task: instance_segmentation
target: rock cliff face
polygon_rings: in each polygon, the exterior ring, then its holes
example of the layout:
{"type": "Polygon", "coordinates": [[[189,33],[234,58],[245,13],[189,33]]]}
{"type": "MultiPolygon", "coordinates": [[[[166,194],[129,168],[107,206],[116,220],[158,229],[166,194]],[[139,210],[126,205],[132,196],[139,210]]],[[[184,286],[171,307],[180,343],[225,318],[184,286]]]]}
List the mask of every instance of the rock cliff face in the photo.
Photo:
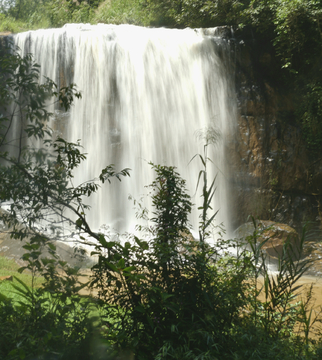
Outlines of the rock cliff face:
{"type": "Polygon", "coordinates": [[[252,215],[257,218],[285,223],[296,228],[306,221],[315,221],[317,225],[321,227],[322,215],[322,159],[315,159],[310,157],[301,136],[300,130],[294,119],[294,105],[296,100],[296,94],[290,90],[283,90],[276,76],[274,59],[269,50],[263,46],[252,44],[248,45],[238,39],[236,46],[236,59],[235,66],[237,99],[238,103],[238,123],[234,139],[231,143],[229,149],[229,159],[231,163],[232,173],[231,180],[234,185],[232,200],[236,211],[235,217],[237,226],[246,221],[246,215],[252,215]]]}

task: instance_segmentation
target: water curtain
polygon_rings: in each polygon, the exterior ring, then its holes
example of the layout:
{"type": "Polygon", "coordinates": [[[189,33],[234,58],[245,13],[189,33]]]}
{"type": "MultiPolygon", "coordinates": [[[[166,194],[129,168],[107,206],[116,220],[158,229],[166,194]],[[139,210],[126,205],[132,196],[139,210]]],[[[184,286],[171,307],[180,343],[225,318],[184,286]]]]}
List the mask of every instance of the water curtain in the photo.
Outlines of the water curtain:
{"type": "MultiPolygon", "coordinates": [[[[226,142],[234,128],[235,120],[235,104],[231,72],[229,68],[230,56],[229,42],[218,36],[216,29],[199,30],[185,29],[146,28],[127,25],[89,25],[69,24],[60,29],[40,30],[17,34],[14,39],[23,54],[32,53],[36,62],[41,65],[41,75],[51,78],[61,87],[73,82],[82,92],[82,100],[77,100],[70,113],[66,114],[56,109],[50,109],[55,112],[51,126],[60,135],[71,141],[80,139],[88,159],[75,175],[75,185],[95,176],[108,164],[115,164],[117,169],[131,167],[131,178],[118,183],[104,186],[96,197],[88,200],[92,208],[88,218],[94,229],[106,224],[119,231],[132,230],[136,220],[132,202],[127,199],[129,195],[138,200],[149,191],[145,186],[152,182],[154,174],[147,162],[176,166],[179,172],[187,181],[187,186],[195,204],[200,204],[200,195],[194,193],[201,164],[196,159],[190,162],[194,155],[203,152],[204,140],[199,140],[197,134],[211,127],[220,134],[220,138],[208,154],[213,161],[209,168],[209,177],[217,176],[217,195],[213,205],[214,210],[219,209],[217,223],[223,222],[229,231],[230,218],[227,158],[225,152],[226,142]]],[[[195,210],[191,220],[195,228],[198,223],[198,215],[195,210]]]]}

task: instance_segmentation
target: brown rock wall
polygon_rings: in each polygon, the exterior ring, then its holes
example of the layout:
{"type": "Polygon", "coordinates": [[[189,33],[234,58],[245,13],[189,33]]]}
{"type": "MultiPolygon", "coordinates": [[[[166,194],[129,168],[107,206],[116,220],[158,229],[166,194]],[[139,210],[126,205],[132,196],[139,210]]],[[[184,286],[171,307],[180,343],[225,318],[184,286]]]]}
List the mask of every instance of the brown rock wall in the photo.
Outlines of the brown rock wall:
{"type": "Polygon", "coordinates": [[[248,215],[252,215],[258,218],[282,222],[298,228],[306,221],[317,221],[321,227],[322,213],[322,162],[310,157],[306,150],[299,128],[295,122],[294,109],[297,99],[293,89],[282,90],[276,79],[271,79],[269,69],[274,67],[273,58],[269,53],[258,54],[258,50],[248,46],[243,43],[236,46],[236,88],[238,108],[238,122],[235,135],[235,140],[229,147],[229,157],[232,169],[233,196],[234,208],[238,210],[235,214],[235,227],[246,221],[248,215]]]}

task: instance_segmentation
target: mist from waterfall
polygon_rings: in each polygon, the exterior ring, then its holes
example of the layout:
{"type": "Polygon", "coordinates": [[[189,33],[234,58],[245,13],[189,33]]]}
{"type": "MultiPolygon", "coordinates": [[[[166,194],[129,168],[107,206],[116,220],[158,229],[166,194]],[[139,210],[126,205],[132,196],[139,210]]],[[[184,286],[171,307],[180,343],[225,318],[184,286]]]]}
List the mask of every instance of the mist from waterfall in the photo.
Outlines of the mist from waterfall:
{"type": "MultiPolygon", "coordinates": [[[[229,44],[219,37],[214,29],[208,31],[188,29],[183,30],[159,28],[155,29],[124,25],[89,25],[69,24],[60,29],[38,30],[15,35],[15,44],[19,46],[22,54],[32,53],[36,62],[40,65],[41,75],[51,78],[61,87],[74,82],[82,93],[82,100],[76,100],[70,114],[57,114],[51,125],[62,137],[74,142],[80,139],[88,159],[75,173],[74,186],[98,176],[102,168],[109,164],[115,164],[117,170],[127,167],[131,169],[131,177],[123,179],[121,183],[104,184],[97,195],[84,201],[92,206],[87,219],[94,229],[106,224],[119,231],[132,231],[137,222],[133,202],[128,200],[129,195],[138,200],[144,197],[143,206],[149,206],[145,195],[150,191],[145,186],[153,182],[154,174],[149,163],[176,166],[177,170],[186,181],[193,203],[200,205],[200,193],[196,195],[195,191],[199,172],[203,166],[197,158],[190,162],[194,155],[203,153],[204,140],[197,139],[197,133],[211,127],[220,133],[220,139],[208,154],[214,163],[209,165],[209,181],[217,175],[216,183],[217,189],[213,209],[218,210],[217,223],[223,222],[228,232],[230,224],[228,170],[225,156],[226,140],[234,129],[236,104],[229,66],[229,44]]],[[[194,229],[198,226],[198,214],[195,210],[191,219],[194,229]]]]}

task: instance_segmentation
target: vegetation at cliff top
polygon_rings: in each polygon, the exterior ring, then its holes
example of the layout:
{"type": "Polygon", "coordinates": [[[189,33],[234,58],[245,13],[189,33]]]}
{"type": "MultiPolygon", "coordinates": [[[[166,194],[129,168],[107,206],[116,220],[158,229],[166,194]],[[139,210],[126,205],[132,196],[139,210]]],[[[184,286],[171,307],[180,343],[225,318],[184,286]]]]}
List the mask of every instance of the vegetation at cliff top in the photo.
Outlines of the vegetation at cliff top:
{"type": "Polygon", "coordinates": [[[312,308],[312,293],[310,289],[302,300],[295,294],[300,288],[298,281],[310,265],[306,260],[298,261],[303,250],[304,234],[298,244],[285,243],[276,276],[269,275],[260,238],[263,230],[258,229],[254,220],[255,231],[246,239],[250,252],[239,246],[236,242],[223,240],[220,236],[215,246],[208,243],[206,239],[219,229],[212,225],[216,214],[211,205],[215,190],[215,181],[208,178],[207,165],[209,161],[206,151],[211,144],[208,129],[205,135],[204,153],[197,156],[193,161],[200,160],[200,173],[196,175],[202,196],[199,221],[199,240],[190,237],[188,216],[193,205],[185,187],[185,183],[174,167],[151,164],[155,172],[155,179],[150,186],[153,210],[151,215],[145,210],[139,216],[148,221],[146,226],[141,226],[139,234],[126,234],[127,238],[123,241],[92,230],[86,215],[90,211],[85,199],[98,191],[100,186],[123,179],[129,175],[129,168],[116,172],[112,165],[108,165],[97,178],[75,187],[72,180],[74,171],[86,157],[80,146],[58,137],[48,126],[48,121],[53,115],[44,108],[47,101],[54,100],[58,109],[67,110],[79,94],[74,85],[60,89],[49,79],[42,85],[38,84],[39,71],[31,56],[21,57],[15,53],[4,52],[0,58],[0,204],[8,204],[8,210],[0,213],[0,220],[11,233],[12,241],[27,240],[23,259],[26,264],[17,271],[30,273],[33,281],[29,285],[19,278],[12,283],[13,288],[20,296],[19,300],[11,299],[0,291],[0,358],[6,360],[86,360],[129,359],[146,360],[174,359],[245,360],[253,359],[276,360],[320,360],[322,355],[322,334],[319,326],[312,340],[312,324],[321,322],[320,314],[312,308]],[[79,291],[87,285],[79,282],[78,269],[71,268],[58,258],[52,239],[62,239],[61,226],[66,222],[70,223],[83,241],[85,233],[97,241],[94,252],[98,257],[89,286],[96,294],[88,297],[80,296],[79,291]],[[28,145],[29,138],[44,142],[42,150],[28,145]],[[34,279],[41,274],[44,280],[41,286],[35,286],[34,279]],[[231,256],[228,251],[231,246],[238,247],[237,256],[231,256]],[[16,125],[15,137],[10,131],[15,117],[16,125]],[[65,209],[74,214],[74,220],[66,216],[65,209]],[[50,256],[45,258],[42,250],[46,248],[50,256]],[[259,276],[263,278],[263,287],[258,284],[259,276]]]}

